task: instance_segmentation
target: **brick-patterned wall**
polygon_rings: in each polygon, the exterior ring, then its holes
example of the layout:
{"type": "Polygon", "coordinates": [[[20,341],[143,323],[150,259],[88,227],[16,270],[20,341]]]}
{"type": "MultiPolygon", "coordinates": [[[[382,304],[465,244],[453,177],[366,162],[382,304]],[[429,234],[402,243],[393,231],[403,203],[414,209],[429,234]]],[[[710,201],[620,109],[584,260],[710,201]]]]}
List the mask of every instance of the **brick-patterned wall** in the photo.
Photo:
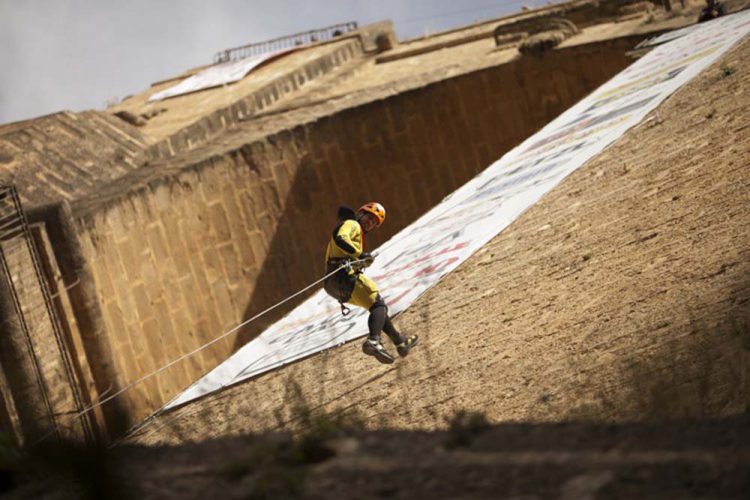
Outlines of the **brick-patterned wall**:
{"type": "MultiPolygon", "coordinates": [[[[385,226],[366,241],[371,249],[394,234],[507,151],[631,62],[621,54],[633,41],[622,40],[552,52],[541,60],[525,57],[505,65],[471,73],[320,119],[197,163],[109,203],[106,209],[79,218],[82,243],[92,268],[119,369],[126,384],[198,346],[319,277],[323,270],[323,253],[340,202],[354,206],[369,200],[382,201],[389,213],[385,226]]],[[[127,393],[128,403],[136,419],[153,411],[255,334],[249,329],[222,342],[127,393]]]]}
{"type": "Polygon", "coordinates": [[[348,61],[355,59],[363,53],[362,43],[357,37],[330,43],[331,47],[326,50],[321,48],[322,55],[292,70],[284,71],[282,75],[229,106],[213,112],[199,119],[149,148],[149,155],[155,158],[168,158],[206,143],[209,139],[262,111],[285,96],[343,65],[348,61]]]}
{"type": "MultiPolygon", "coordinates": [[[[548,54],[542,59],[523,57],[511,63],[468,74],[340,113],[274,137],[276,147],[294,150],[299,160],[293,167],[294,183],[290,189],[284,188],[283,213],[279,215],[278,228],[243,317],[250,317],[319,277],[323,270],[323,254],[340,202],[355,207],[366,201],[377,200],[385,205],[388,215],[387,224],[367,238],[368,248],[374,248],[395,234],[520,142],[629,64],[630,60],[623,55],[626,49],[633,46],[633,40],[620,40],[595,45],[578,47],[548,54]]],[[[258,332],[259,328],[247,328],[238,337],[236,347],[243,345],[258,332]]],[[[280,312],[258,322],[261,328],[281,316],[280,312]]],[[[251,145],[251,152],[261,150],[260,145],[251,145]]]]}
{"type": "MultiPolygon", "coordinates": [[[[20,428],[14,430],[22,434],[19,438],[33,444],[42,437],[56,436],[79,440],[92,438],[89,419],[71,417],[81,411],[84,404],[79,387],[79,380],[69,357],[69,350],[55,317],[54,309],[50,309],[43,287],[47,286],[41,267],[37,267],[39,254],[31,253],[38,251],[32,244],[30,234],[16,229],[5,232],[0,242],[0,275],[3,306],[0,311],[0,331],[3,335],[0,367],[9,383],[3,385],[3,399],[10,401],[19,418],[20,428]],[[12,231],[17,234],[8,236],[12,231]]],[[[0,204],[7,205],[6,197],[0,204]]]]}
{"type": "MultiPolygon", "coordinates": [[[[108,331],[111,335],[118,368],[126,384],[212,339],[239,322],[276,230],[276,223],[293,176],[291,166],[298,162],[293,148],[276,148],[270,141],[201,163],[184,171],[176,178],[134,195],[87,220],[81,228],[82,244],[93,271],[108,331]],[[252,148],[256,157],[250,159],[252,148]]],[[[136,418],[161,405],[231,352],[234,339],[229,338],[144,384],[126,395],[136,418]]]]}
{"type": "Polygon", "coordinates": [[[0,126],[0,180],[17,187],[22,200],[27,208],[63,199],[73,200],[103,184],[139,168],[147,159],[147,149],[149,142],[138,129],[107,113],[95,111],[86,111],[79,113],[65,111],[30,120],[0,126]]]}

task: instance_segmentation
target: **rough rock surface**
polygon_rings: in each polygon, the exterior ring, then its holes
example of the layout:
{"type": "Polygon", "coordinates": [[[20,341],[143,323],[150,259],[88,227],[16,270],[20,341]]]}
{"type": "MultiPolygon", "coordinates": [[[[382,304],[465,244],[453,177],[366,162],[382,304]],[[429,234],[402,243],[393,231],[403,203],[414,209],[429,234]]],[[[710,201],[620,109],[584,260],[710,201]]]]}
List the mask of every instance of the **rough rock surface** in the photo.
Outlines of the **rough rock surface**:
{"type": "MultiPolygon", "coordinates": [[[[423,343],[411,356],[387,368],[362,355],[356,342],[223,391],[149,421],[129,438],[131,443],[155,445],[170,443],[178,447],[120,447],[114,454],[130,491],[143,498],[271,497],[442,498],[743,498],[750,486],[747,413],[750,400],[750,176],[750,91],[750,40],[746,40],[668,100],[645,121],[567,179],[396,320],[403,331],[422,335],[423,343]],[[363,419],[361,432],[339,433],[328,421],[327,433],[310,434],[309,411],[316,415],[355,412],[363,419]],[[238,436],[247,432],[291,429],[316,438],[294,444],[287,435],[238,436]],[[489,422],[470,416],[484,414],[489,422]]],[[[18,496],[39,494],[44,482],[17,491],[18,496]]]]}
{"type": "Polygon", "coordinates": [[[81,498],[87,489],[92,498],[184,499],[311,498],[405,499],[466,498],[560,499],[569,500],[622,498],[633,499],[686,499],[745,498],[750,484],[750,420],[738,417],[714,421],[659,424],[604,425],[580,423],[550,424],[509,424],[487,427],[471,424],[470,418],[446,431],[346,431],[317,421],[296,439],[288,434],[251,435],[158,447],[121,446],[108,453],[70,449],[62,450],[68,461],[64,467],[48,459],[48,471],[66,472],[61,478],[50,475],[30,483],[6,498],[81,498]]]}
{"type": "Polygon", "coordinates": [[[331,411],[356,407],[371,428],[436,429],[445,426],[445,417],[460,409],[484,412],[492,422],[517,421],[550,422],[572,419],[617,422],[666,417],[720,417],[745,412],[750,401],[750,252],[749,127],[750,103],[748,60],[750,43],[747,39],[659,107],[650,117],[589,163],[578,170],[396,320],[403,332],[421,334],[423,344],[408,358],[388,367],[361,355],[358,341],[239,385],[162,416],[140,430],[135,439],[141,443],[176,442],[279,428],[291,418],[287,397],[291,381],[312,405],[331,411]]]}

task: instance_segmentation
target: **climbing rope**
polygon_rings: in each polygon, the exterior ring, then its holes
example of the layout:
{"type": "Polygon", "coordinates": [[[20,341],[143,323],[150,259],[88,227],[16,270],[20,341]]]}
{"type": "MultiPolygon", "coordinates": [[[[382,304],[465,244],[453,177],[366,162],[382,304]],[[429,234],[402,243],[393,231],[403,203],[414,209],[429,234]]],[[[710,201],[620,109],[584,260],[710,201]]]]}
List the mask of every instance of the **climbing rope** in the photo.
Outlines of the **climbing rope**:
{"type": "MultiPolygon", "coordinates": [[[[345,262],[335,269],[314,282],[303,288],[229,330],[218,337],[187,353],[171,361],[165,365],[141,377],[122,388],[116,392],[75,414],[71,413],[66,415],[73,420],[79,418],[84,415],[103,405],[136,386],[166,370],[172,366],[190,357],[225,338],[276,308],[310,289],[328,278],[342,269],[349,268],[353,265],[366,262],[364,258],[345,262]]],[[[58,431],[58,425],[56,427],[34,443],[37,444],[47,439],[47,438],[58,431]]]]}

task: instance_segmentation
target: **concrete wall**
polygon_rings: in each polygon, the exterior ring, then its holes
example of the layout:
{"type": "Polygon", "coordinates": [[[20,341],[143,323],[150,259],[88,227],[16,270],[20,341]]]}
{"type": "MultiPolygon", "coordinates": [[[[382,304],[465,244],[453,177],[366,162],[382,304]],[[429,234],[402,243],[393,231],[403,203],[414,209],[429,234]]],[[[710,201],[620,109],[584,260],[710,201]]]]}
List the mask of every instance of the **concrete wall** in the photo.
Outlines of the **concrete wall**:
{"type": "MultiPolygon", "coordinates": [[[[630,39],[551,52],[540,59],[523,57],[512,63],[468,74],[336,114],[194,164],[107,203],[104,209],[77,215],[83,251],[90,264],[117,367],[124,385],[206,342],[322,275],[324,250],[339,202],[354,206],[373,199],[384,203],[389,217],[382,230],[368,238],[368,248],[376,247],[565,109],[631,62],[621,54],[634,43],[630,39]]],[[[152,412],[255,335],[259,328],[251,328],[232,336],[123,395],[134,420],[152,412]]],[[[280,316],[278,312],[259,324],[263,325],[280,316]]]]}

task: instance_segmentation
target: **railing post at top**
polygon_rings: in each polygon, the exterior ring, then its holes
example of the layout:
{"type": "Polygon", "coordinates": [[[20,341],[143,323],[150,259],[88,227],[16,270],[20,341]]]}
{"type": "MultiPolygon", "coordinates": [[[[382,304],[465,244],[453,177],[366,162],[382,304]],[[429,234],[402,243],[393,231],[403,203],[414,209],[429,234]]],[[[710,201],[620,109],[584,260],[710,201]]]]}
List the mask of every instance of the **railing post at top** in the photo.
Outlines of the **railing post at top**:
{"type": "Polygon", "coordinates": [[[300,45],[300,40],[304,44],[313,42],[326,41],[342,35],[347,32],[355,30],[359,27],[357,22],[352,21],[315,30],[304,32],[238,47],[225,50],[214,55],[214,60],[218,63],[240,59],[286,48],[296,47],[300,45]]]}

